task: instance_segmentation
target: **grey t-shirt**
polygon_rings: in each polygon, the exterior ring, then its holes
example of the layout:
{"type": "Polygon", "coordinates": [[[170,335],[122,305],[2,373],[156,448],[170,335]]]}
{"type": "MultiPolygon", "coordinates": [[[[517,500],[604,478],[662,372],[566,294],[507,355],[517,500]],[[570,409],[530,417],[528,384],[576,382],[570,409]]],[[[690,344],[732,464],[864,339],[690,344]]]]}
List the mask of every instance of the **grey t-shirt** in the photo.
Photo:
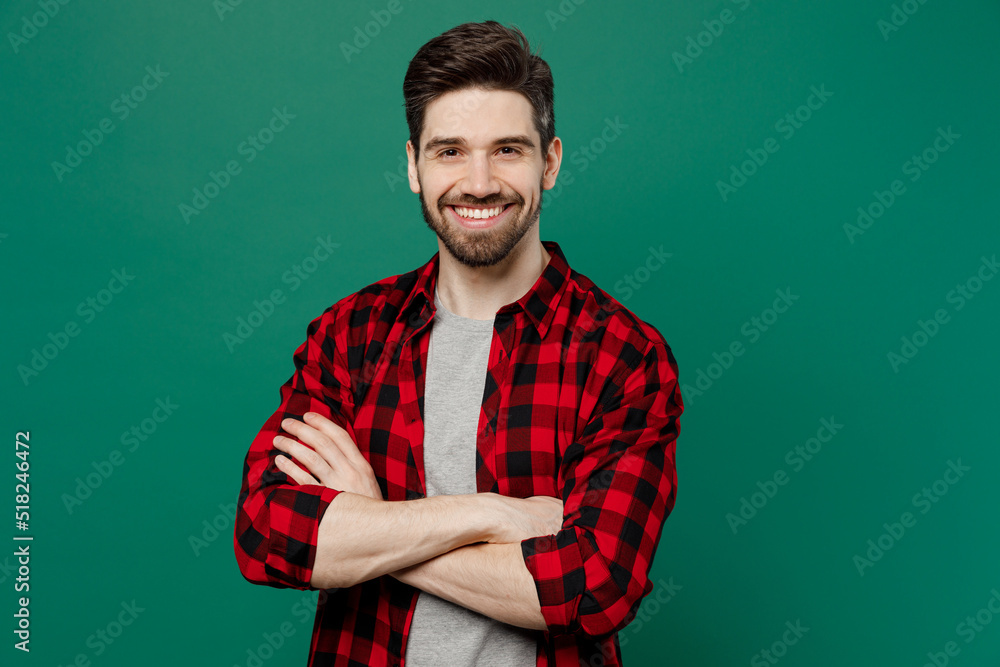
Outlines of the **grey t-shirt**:
{"type": "MultiPolygon", "coordinates": [[[[477,432],[493,330],[493,320],[477,320],[461,317],[444,309],[435,288],[436,314],[431,325],[424,394],[424,462],[427,496],[476,493],[475,467],[477,432]]],[[[498,621],[421,590],[418,597],[407,641],[405,664],[409,667],[448,667],[452,666],[527,667],[535,665],[539,632],[498,621]]]]}

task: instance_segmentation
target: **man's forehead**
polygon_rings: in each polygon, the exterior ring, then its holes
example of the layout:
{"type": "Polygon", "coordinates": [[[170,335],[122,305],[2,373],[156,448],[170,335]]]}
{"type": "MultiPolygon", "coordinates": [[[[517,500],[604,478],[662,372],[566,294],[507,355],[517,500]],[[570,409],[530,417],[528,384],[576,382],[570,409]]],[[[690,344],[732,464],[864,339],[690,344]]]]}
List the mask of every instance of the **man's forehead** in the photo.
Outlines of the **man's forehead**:
{"type": "Polygon", "coordinates": [[[505,138],[527,135],[537,141],[531,104],[524,95],[515,91],[470,88],[443,94],[429,103],[425,111],[422,139],[424,143],[443,138],[462,138],[466,143],[495,142],[505,138]]]}

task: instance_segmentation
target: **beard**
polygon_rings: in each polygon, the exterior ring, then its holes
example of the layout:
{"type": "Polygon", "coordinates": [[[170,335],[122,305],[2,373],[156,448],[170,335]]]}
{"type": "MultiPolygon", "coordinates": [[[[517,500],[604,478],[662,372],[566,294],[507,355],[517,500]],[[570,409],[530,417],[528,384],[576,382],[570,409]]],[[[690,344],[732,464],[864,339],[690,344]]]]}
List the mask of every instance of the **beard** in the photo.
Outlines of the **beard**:
{"type": "MultiPolygon", "coordinates": [[[[464,197],[462,201],[446,202],[439,200],[437,212],[431,211],[424,198],[422,183],[419,195],[423,217],[429,228],[435,232],[452,256],[467,267],[475,268],[496,265],[507,257],[524,236],[539,220],[541,209],[541,195],[533,210],[525,211],[523,198],[516,192],[506,197],[499,194],[482,199],[464,197]],[[514,210],[508,219],[487,229],[479,230],[466,229],[451,221],[444,209],[449,205],[464,205],[490,207],[510,202],[514,210]]],[[[539,182],[539,195],[543,191],[539,182]]]]}

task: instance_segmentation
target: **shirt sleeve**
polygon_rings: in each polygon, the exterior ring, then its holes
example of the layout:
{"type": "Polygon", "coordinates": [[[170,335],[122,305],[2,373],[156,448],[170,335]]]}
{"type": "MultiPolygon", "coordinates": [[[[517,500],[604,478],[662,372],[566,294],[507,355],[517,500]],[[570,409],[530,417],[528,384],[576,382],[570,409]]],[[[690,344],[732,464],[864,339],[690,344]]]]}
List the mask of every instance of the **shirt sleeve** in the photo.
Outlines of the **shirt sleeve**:
{"type": "Polygon", "coordinates": [[[236,558],[242,574],[249,582],[283,588],[309,589],[316,553],[319,524],[329,503],[339,494],[339,490],[319,485],[298,485],[275,466],[275,457],[285,455],[273,446],[273,438],[279,434],[295,438],[279,426],[284,418],[303,419],[304,414],[311,411],[323,415],[343,428],[356,440],[351,424],[354,418],[354,403],[351,378],[343,355],[345,327],[332,306],[308,325],[306,341],[294,353],[295,372],[280,388],[280,405],[254,438],[244,461],[242,483],[238,501],[234,540],[236,558]]]}
{"type": "Polygon", "coordinates": [[[641,601],[653,588],[648,576],[664,522],[674,505],[676,493],[675,441],[679,433],[679,416],[684,409],[677,381],[677,366],[668,345],[653,343],[636,365],[622,367],[605,386],[594,414],[575,442],[566,449],[559,472],[564,506],[564,527],[555,535],[529,538],[521,542],[523,561],[534,579],[543,617],[550,633],[581,634],[597,637],[620,631],[633,619],[641,601]]]}

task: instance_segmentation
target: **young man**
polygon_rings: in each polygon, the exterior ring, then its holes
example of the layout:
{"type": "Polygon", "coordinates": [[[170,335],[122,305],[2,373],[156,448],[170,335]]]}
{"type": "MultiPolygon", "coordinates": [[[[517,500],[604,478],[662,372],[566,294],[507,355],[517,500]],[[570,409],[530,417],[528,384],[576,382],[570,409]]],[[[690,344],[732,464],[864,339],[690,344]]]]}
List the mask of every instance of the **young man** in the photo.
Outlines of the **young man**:
{"type": "Polygon", "coordinates": [[[520,32],[489,21],[461,25],[425,43],[410,63],[405,79],[410,187],[420,198],[424,219],[438,237],[438,253],[419,269],[381,280],[337,302],[309,325],[306,340],[294,354],[296,372],[281,388],[281,403],[254,440],[245,461],[234,546],[241,573],[253,584],[320,590],[309,665],[617,665],[622,662],[617,633],[630,621],[652,586],[648,576],[663,524],[676,500],[675,444],[682,406],[675,359],[661,334],[569,266],[557,242],[540,241],[538,225],[543,190],[554,187],[562,158],[561,140],[554,133],[552,73],[520,32]]]}

